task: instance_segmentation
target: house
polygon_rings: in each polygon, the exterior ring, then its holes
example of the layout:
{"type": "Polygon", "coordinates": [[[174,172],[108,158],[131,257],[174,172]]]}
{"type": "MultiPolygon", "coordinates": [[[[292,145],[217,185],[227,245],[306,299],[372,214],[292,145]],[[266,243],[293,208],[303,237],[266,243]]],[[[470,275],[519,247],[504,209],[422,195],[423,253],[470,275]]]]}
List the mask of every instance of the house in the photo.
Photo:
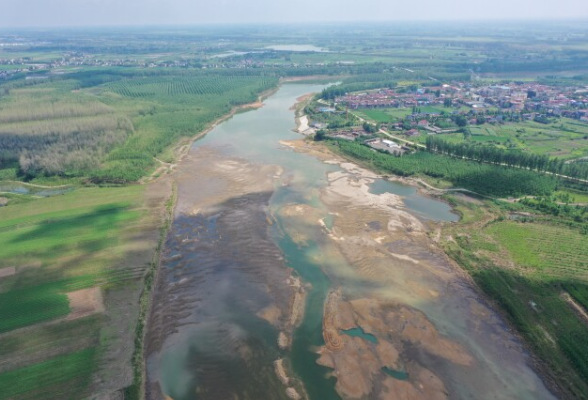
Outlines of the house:
{"type": "Polygon", "coordinates": [[[411,129],[407,131],[404,133],[408,136],[417,136],[419,135],[419,131],[416,129],[411,129]]]}
{"type": "Polygon", "coordinates": [[[428,121],[423,119],[418,122],[418,126],[423,127],[425,127],[429,125],[429,122],[428,121]]]}
{"type": "Polygon", "coordinates": [[[400,148],[400,146],[396,143],[390,140],[385,139],[381,141],[383,142],[382,143],[386,145],[390,148],[400,148]]]}

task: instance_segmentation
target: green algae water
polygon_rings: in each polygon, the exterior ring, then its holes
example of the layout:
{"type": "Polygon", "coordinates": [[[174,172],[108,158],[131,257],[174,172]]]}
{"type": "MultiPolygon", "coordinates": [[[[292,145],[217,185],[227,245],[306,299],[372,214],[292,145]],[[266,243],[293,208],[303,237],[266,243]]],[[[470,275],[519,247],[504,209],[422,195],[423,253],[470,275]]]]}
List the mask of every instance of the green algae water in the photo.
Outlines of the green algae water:
{"type": "MultiPolygon", "coordinates": [[[[263,296],[247,287],[238,262],[222,260],[208,253],[205,245],[198,250],[183,244],[181,238],[188,239],[195,225],[202,226],[199,241],[222,241],[216,226],[216,219],[176,216],[172,230],[178,239],[168,239],[166,246],[173,250],[173,256],[163,265],[170,277],[169,285],[189,285],[192,281],[205,282],[179,303],[178,322],[172,329],[163,329],[165,340],[159,351],[148,358],[148,380],[158,382],[163,392],[176,400],[203,399],[285,399],[284,387],[276,378],[272,362],[284,356],[293,376],[301,380],[311,400],[341,399],[335,389],[336,381],[330,369],[317,364],[317,351],[324,343],[322,332],[323,305],[334,279],[330,272],[350,267],[343,258],[327,256],[329,245],[318,223],[312,226],[281,216],[280,210],[291,204],[307,205],[323,212],[322,219],[329,230],[333,225],[333,217],[321,202],[320,193],[327,185],[327,173],[341,170],[339,166],[324,163],[309,155],[295,152],[280,145],[278,141],[300,139],[300,135],[294,132],[294,113],[291,108],[298,97],[311,92],[320,92],[324,85],[292,84],[282,86],[279,91],[267,100],[263,108],[239,114],[216,127],[205,137],[194,143],[192,152],[202,148],[213,148],[222,156],[239,158],[254,164],[281,166],[283,173],[269,201],[269,211],[276,223],[269,228],[269,234],[282,255],[284,263],[295,270],[307,289],[304,319],[294,332],[290,352],[281,352],[277,345],[278,330],[248,310],[247,303],[257,301],[263,296]],[[304,244],[292,239],[291,231],[303,231],[309,238],[304,244]],[[205,306],[191,306],[192,301],[207,302],[205,306]],[[234,357],[241,353],[247,362],[234,357]],[[205,269],[203,275],[193,272],[205,269]]],[[[454,221],[457,217],[445,203],[418,195],[413,188],[376,178],[370,188],[373,193],[392,192],[402,197],[408,211],[428,220],[454,221]]],[[[422,303],[424,313],[431,310],[439,320],[446,319],[447,330],[466,342],[470,339],[464,321],[452,321],[456,308],[443,305],[422,303]]],[[[482,372],[506,386],[512,386],[512,378],[484,348],[484,343],[469,343],[479,354],[478,359],[490,366],[482,372]]],[[[516,378],[516,382],[524,381],[546,393],[541,383],[529,369],[516,378]]],[[[451,389],[456,394],[463,385],[467,394],[476,393],[476,386],[454,378],[451,389]]],[[[358,329],[343,332],[351,336],[358,336],[374,343],[372,336],[358,329]]],[[[403,371],[382,371],[400,380],[409,378],[403,371]]],[[[496,398],[510,398],[511,391],[497,387],[496,398]]],[[[236,243],[226,242],[226,248],[243,246],[236,243]]],[[[337,278],[337,285],[345,285],[344,278],[337,278]]],[[[547,394],[534,398],[551,398],[547,394]]],[[[522,394],[519,398],[533,398],[522,394]]],[[[181,182],[178,189],[182,197],[181,182]]],[[[529,392],[536,393],[532,387],[529,392]]]]}

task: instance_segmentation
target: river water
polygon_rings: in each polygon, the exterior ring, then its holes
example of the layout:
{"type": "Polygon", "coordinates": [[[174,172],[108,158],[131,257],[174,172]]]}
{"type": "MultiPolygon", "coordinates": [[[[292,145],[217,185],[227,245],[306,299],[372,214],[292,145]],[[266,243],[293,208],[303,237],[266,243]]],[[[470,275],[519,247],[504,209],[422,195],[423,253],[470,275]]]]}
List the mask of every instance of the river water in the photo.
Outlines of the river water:
{"type": "MultiPolygon", "coordinates": [[[[341,399],[335,388],[336,379],[328,375],[331,369],[318,365],[316,350],[324,344],[322,332],[323,304],[334,282],[343,286],[352,267],[325,235],[323,228],[289,217],[287,211],[294,205],[305,206],[319,213],[328,228],[335,217],[321,201],[321,191],[328,185],[327,174],[342,170],[338,165],[326,163],[308,154],[292,151],[278,142],[301,138],[294,131],[294,113],[291,108],[299,96],[322,90],[322,85],[293,84],[282,86],[276,94],[267,99],[263,108],[239,114],[224,122],[194,144],[178,181],[178,206],[170,235],[166,243],[166,256],[156,288],[154,311],[148,334],[148,378],[151,390],[150,398],[160,397],[162,393],[174,399],[284,399],[284,387],[274,373],[273,360],[285,358],[290,371],[303,383],[304,389],[312,400],[341,399]],[[227,199],[207,213],[199,211],[199,201],[205,194],[225,192],[233,182],[205,174],[208,166],[225,158],[241,169],[257,166],[279,166],[280,174],[275,174],[273,188],[227,199]],[[278,326],[259,316],[259,310],[272,304],[285,305],[289,300],[279,287],[292,270],[308,285],[304,317],[293,333],[290,351],[280,350],[277,345],[278,326]]],[[[508,376],[513,371],[502,367],[494,348],[486,350],[485,345],[470,337],[457,311],[450,306],[414,301],[444,327],[443,332],[465,342],[484,366],[478,368],[478,378],[487,374],[490,388],[475,388],[476,380],[460,379],[458,369],[448,373],[448,389],[457,398],[502,399],[513,398],[530,399],[551,397],[531,369],[517,365],[517,377],[508,376]]],[[[456,221],[457,217],[445,203],[419,195],[414,188],[375,178],[370,187],[372,194],[391,192],[401,197],[407,210],[422,220],[456,221]]]]}

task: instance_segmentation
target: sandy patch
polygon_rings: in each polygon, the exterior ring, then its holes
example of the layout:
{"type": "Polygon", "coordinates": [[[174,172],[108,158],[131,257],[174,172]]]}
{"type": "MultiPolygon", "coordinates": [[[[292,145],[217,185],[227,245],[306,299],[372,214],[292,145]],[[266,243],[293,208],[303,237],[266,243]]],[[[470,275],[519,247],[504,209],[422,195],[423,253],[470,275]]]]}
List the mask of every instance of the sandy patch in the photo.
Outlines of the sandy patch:
{"type": "Polygon", "coordinates": [[[274,366],[276,374],[280,380],[284,385],[288,385],[289,381],[289,379],[286,373],[283,364],[283,359],[279,359],[274,362],[274,366]]]}
{"type": "Polygon", "coordinates": [[[84,289],[68,293],[67,294],[71,311],[66,320],[72,320],[103,312],[105,310],[101,291],[99,287],[92,287],[94,288],[84,289]]]}
{"type": "Polygon", "coordinates": [[[257,316],[267,321],[274,326],[278,326],[282,315],[281,311],[275,304],[271,304],[260,311],[257,316]]]}
{"type": "Polygon", "coordinates": [[[336,390],[345,398],[414,399],[443,399],[448,397],[443,382],[417,359],[407,356],[415,346],[427,353],[460,365],[468,366],[473,363],[473,358],[457,343],[442,336],[423,313],[407,306],[368,298],[346,301],[342,296],[340,291],[333,291],[327,297],[323,322],[323,332],[326,345],[321,348],[318,363],[334,369],[334,374],[337,378],[336,390]],[[344,335],[340,331],[358,327],[376,338],[376,343],[361,338],[344,335]],[[405,372],[409,375],[407,380],[394,379],[384,372],[384,368],[405,372]]]}
{"type": "Polygon", "coordinates": [[[563,294],[562,292],[562,297],[565,301],[569,303],[570,305],[585,322],[588,323],[588,314],[586,310],[579,304],[574,300],[571,297],[568,293],[564,292],[563,294]]]}
{"type": "Polygon", "coordinates": [[[3,278],[15,275],[16,273],[16,268],[14,267],[6,267],[8,268],[4,268],[0,269],[0,279],[3,278]]]}

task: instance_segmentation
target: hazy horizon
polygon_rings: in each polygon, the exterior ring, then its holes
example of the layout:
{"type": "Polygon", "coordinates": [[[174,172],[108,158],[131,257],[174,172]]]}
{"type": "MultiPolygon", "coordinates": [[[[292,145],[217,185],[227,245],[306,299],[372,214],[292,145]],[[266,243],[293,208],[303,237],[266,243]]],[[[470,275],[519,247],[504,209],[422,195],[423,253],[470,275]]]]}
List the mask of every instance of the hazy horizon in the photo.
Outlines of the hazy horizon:
{"type": "Polygon", "coordinates": [[[361,2],[348,0],[316,2],[305,0],[294,2],[282,2],[267,0],[237,0],[201,1],[195,4],[187,0],[54,0],[50,2],[35,0],[24,2],[20,0],[4,0],[3,11],[0,15],[0,28],[57,27],[73,27],[142,26],[157,25],[161,26],[219,24],[337,23],[356,21],[366,22],[457,21],[559,21],[588,19],[588,2],[581,0],[562,0],[556,3],[545,1],[522,0],[516,3],[506,0],[496,0],[490,5],[473,7],[471,1],[455,0],[449,8],[446,3],[425,0],[420,2],[418,9],[409,3],[396,4],[380,0],[365,0],[361,2]]]}

